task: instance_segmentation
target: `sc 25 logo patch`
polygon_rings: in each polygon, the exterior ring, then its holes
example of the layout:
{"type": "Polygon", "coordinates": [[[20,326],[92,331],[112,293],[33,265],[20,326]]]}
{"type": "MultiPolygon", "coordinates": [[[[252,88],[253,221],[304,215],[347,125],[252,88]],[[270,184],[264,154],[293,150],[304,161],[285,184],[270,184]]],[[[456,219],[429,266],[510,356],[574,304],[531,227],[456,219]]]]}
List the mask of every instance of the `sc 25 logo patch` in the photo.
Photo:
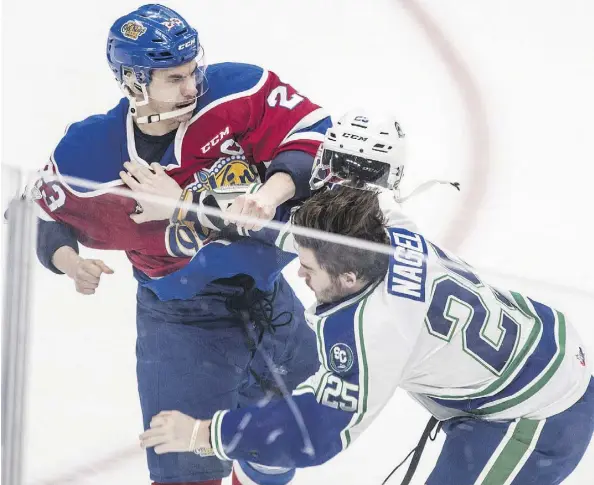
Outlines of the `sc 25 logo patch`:
{"type": "Polygon", "coordinates": [[[354,355],[352,349],[347,344],[341,343],[337,343],[331,347],[329,354],[329,365],[332,370],[339,374],[348,372],[352,367],[354,363],[354,355]]]}

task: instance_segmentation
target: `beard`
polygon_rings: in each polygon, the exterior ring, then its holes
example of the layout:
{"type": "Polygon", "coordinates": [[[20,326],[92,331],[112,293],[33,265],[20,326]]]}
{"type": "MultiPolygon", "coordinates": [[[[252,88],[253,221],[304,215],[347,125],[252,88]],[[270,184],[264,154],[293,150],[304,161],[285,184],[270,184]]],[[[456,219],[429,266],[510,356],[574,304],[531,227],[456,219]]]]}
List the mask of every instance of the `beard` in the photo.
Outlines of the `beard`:
{"type": "Polygon", "coordinates": [[[349,292],[343,288],[338,278],[333,278],[328,286],[318,291],[313,290],[316,297],[317,302],[321,304],[325,304],[334,302],[340,300],[349,294],[349,292]]]}

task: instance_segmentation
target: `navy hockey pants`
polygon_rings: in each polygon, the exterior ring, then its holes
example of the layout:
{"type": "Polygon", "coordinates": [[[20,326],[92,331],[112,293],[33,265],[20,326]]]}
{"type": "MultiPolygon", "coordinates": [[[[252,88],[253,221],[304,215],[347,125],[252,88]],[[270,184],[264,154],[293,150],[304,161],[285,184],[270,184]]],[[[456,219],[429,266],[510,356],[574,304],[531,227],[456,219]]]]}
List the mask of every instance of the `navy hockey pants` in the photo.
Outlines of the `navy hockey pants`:
{"type": "MultiPolygon", "coordinates": [[[[282,379],[288,393],[318,369],[315,336],[304,320],[304,308],[282,276],[277,282],[273,292],[265,293],[246,289],[246,285],[234,286],[213,283],[201,294],[190,300],[161,301],[148,289],[139,287],[137,297],[137,370],[138,386],[145,430],[154,415],[164,410],[177,410],[199,419],[209,419],[216,410],[233,409],[243,405],[254,403],[268,394],[280,392],[274,374],[282,379]],[[271,369],[266,361],[268,357],[274,364],[271,369]]],[[[213,457],[202,458],[192,453],[174,453],[158,455],[148,448],[147,457],[151,480],[159,482],[195,482],[221,478],[229,475],[232,464],[213,457]]]]}
{"type": "Polygon", "coordinates": [[[583,397],[568,410],[543,420],[518,419],[513,421],[494,422],[467,417],[455,418],[444,422],[443,429],[446,434],[446,440],[436,465],[426,484],[431,485],[554,485],[562,483],[578,465],[590,443],[594,432],[594,377],[583,397]]]}

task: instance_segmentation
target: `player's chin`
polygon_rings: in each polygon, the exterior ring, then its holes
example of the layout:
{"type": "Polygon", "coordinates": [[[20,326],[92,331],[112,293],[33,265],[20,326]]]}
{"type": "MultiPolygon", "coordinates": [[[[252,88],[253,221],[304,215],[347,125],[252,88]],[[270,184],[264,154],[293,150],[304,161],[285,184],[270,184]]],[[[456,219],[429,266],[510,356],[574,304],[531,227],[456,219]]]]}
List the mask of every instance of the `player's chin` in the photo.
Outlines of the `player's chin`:
{"type": "Polygon", "coordinates": [[[331,301],[328,297],[328,295],[323,292],[315,292],[314,290],[314,294],[316,298],[316,300],[319,304],[323,304],[330,303],[331,301]]]}
{"type": "Polygon", "coordinates": [[[192,112],[191,112],[175,117],[174,120],[181,123],[184,122],[186,122],[190,120],[192,116],[192,112]]]}

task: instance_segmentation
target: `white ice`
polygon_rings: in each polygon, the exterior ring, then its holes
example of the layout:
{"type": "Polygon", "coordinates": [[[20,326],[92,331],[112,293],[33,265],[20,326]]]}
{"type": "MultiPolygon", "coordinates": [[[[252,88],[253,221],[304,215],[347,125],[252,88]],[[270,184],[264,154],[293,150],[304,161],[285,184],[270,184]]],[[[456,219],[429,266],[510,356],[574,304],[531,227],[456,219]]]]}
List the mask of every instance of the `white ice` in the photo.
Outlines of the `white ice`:
{"type": "MultiPolygon", "coordinates": [[[[594,353],[594,264],[590,250],[593,166],[594,60],[594,4],[589,0],[448,0],[361,0],[243,1],[205,0],[194,2],[168,2],[198,27],[210,63],[229,60],[262,64],[336,115],[356,105],[397,115],[407,135],[410,149],[406,188],[433,176],[460,181],[463,193],[441,187],[408,203],[408,209],[431,238],[449,244],[466,260],[491,274],[494,280],[556,305],[569,315],[594,353]],[[428,36],[415,15],[420,7],[444,33],[428,36]]],[[[35,267],[28,417],[26,484],[148,484],[143,454],[136,445],[141,423],[135,380],[135,288],[129,263],[121,254],[84,250],[83,255],[100,257],[115,269],[92,298],[78,295],[67,278],[53,275],[39,265],[35,267]]],[[[3,163],[34,169],[43,165],[68,123],[110,109],[120,97],[105,60],[105,38],[112,20],[140,5],[138,0],[54,0],[50,2],[7,2],[3,5],[4,129],[3,163]]],[[[416,443],[428,415],[401,392],[396,394],[381,416],[350,449],[323,466],[300,471],[296,483],[378,484],[416,443]]],[[[594,452],[592,445],[583,462],[566,483],[575,485],[592,483],[594,452]]],[[[423,484],[439,451],[439,442],[427,446],[415,483],[423,484]]],[[[400,473],[390,483],[399,484],[400,473]]]]}

